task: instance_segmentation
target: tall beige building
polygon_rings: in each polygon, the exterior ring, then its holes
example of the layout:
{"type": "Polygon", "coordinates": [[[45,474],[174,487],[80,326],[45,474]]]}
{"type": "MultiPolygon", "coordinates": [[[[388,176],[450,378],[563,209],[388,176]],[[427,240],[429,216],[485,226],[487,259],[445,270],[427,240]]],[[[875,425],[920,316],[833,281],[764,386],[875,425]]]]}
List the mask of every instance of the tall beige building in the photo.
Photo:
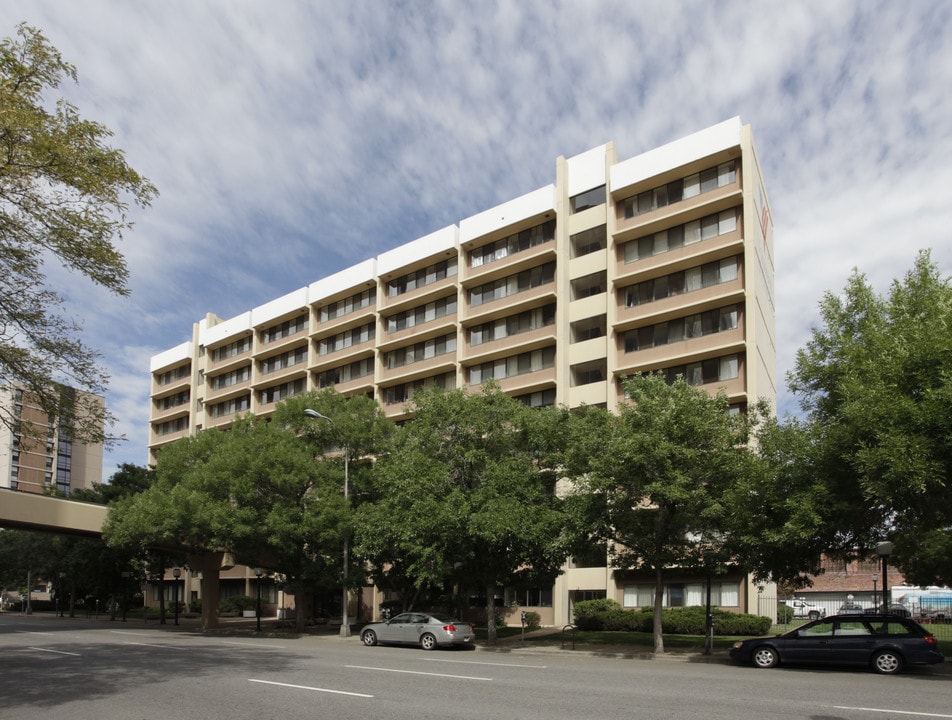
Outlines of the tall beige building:
{"type": "MultiPolygon", "coordinates": [[[[749,126],[734,118],[630,159],[618,160],[612,142],[555,163],[554,182],[226,320],[210,314],[193,326],[192,340],[151,358],[150,463],[163,445],[204,428],[227,425],[241,412],[267,416],[280,400],[300,392],[332,386],[345,395],[366,394],[376,399],[391,419],[402,419],[415,389],[431,383],[446,388],[477,387],[492,377],[506,392],[532,406],[589,404],[614,409],[624,400],[620,379],[635,372],[660,371],[713,391],[724,389],[737,411],[758,398],[774,401],[776,389],[773,232],[770,210],[749,126]]],[[[572,600],[604,595],[640,605],[641,583],[603,567],[572,563],[553,588],[508,596],[505,603],[538,609],[545,623],[567,621],[572,600]]],[[[756,594],[744,578],[727,578],[718,604],[746,609],[756,594]]],[[[689,578],[671,592],[669,604],[694,604],[697,581],[689,578]]]]}
{"type": "MultiPolygon", "coordinates": [[[[0,487],[35,493],[45,493],[54,490],[68,495],[72,490],[88,488],[94,483],[102,483],[103,459],[103,445],[99,443],[87,443],[74,438],[70,427],[61,425],[55,418],[51,418],[40,406],[37,398],[17,385],[8,385],[0,389],[0,406],[7,421],[0,424],[0,487]]],[[[62,393],[73,394],[81,392],[64,386],[62,393]]],[[[88,395],[95,402],[104,403],[104,399],[97,395],[88,395]]]]}

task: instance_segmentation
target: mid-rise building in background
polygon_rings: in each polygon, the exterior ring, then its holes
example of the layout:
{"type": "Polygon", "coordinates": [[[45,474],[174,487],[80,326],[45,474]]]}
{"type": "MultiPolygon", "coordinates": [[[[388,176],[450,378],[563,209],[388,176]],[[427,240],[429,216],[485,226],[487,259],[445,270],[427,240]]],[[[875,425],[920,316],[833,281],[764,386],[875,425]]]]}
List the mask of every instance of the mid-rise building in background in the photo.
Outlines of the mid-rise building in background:
{"type": "MultiPolygon", "coordinates": [[[[0,388],[0,402],[5,420],[0,426],[0,487],[35,493],[49,493],[55,491],[68,496],[74,489],[83,489],[102,482],[103,448],[102,443],[88,443],[74,437],[72,426],[50,416],[40,407],[37,397],[16,384],[0,388]]],[[[104,398],[61,386],[60,392],[73,396],[80,396],[104,404],[104,398]]]]}
{"type": "MultiPolygon", "coordinates": [[[[344,395],[365,394],[377,400],[391,419],[404,420],[414,391],[425,385],[477,388],[490,379],[527,405],[601,406],[613,411],[625,400],[620,380],[629,375],[655,370],[714,392],[723,389],[737,413],[759,398],[774,402],[776,391],[773,225],[750,128],[735,118],[626,160],[619,160],[612,142],[555,163],[553,183],[312,283],[225,321],[211,314],[194,324],[191,340],[151,358],[150,463],[164,445],[205,428],[227,426],[242,412],[267,417],[282,398],[331,386],[344,395]]],[[[630,607],[651,604],[654,579],[611,570],[602,554],[589,561],[574,558],[554,587],[506,591],[499,604],[538,610],[545,625],[569,622],[572,601],[609,596],[630,607]]],[[[726,575],[715,582],[714,604],[756,611],[757,592],[743,575],[726,575]]],[[[671,581],[664,598],[667,605],[700,604],[705,578],[684,576],[671,581]]]]}

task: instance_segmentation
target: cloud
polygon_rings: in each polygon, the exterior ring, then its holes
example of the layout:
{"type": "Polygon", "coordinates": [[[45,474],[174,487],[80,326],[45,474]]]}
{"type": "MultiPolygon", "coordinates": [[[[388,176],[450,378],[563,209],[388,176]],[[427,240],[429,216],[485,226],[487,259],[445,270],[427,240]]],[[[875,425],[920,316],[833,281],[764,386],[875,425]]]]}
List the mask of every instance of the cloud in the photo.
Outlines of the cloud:
{"type": "MultiPolygon", "coordinates": [[[[855,266],[881,290],[911,267],[918,247],[929,247],[944,273],[952,271],[950,182],[952,117],[952,6],[946,3],[700,2],[554,2],[539,0],[311,3],[208,0],[202,2],[128,3],[117,0],[7,0],[8,35],[21,18],[40,28],[80,73],[80,84],[62,88],[84,115],[108,125],[133,166],[154,181],[162,194],[150,209],[135,212],[136,227],[122,244],[131,272],[131,298],[107,297],[77,282],[66,286],[71,310],[86,321],[86,342],[102,350],[113,378],[108,401],[130,441],[105,461],[107,473],[119,462],[145,463],[149,355],[191,338],[191,325],[210,312],[229,318],[329,274],[553,181],[556,161],[612,140],[624,159],[738,114],[752,126],[775,219],[778,367],[784,373],[808,335],[823,291],[840,291],[855,266]]],[[[781,405],[793,406],[781,387],[781,405]]]]}

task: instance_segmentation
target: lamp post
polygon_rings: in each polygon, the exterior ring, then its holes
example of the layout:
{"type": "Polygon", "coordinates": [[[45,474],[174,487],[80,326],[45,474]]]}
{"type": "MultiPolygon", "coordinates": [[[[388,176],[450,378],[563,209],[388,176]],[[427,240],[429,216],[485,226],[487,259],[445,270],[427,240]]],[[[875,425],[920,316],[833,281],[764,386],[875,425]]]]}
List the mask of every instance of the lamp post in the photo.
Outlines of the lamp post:
{"type": "Polygon", "coordinates": [[[61,571],[59,574],[59,586],[57,590],[57,602],[58,616],[63,618],[63,605],[62,600],[63,590],[65,583],[65,579],[66,573],[61,571]]]}
{"type": "Polygon", "coordinates": [[[120,573],[122,580],[122,601],[123,605],[122,610],[122,621],[126,622],[127,618],[128,596],[128,581],[131,574],[129,571],[123,571],[120,573]]]}
{"type": "Polygon", "coordinates": [[[872,573],[873,593],[873,600],[875,604],[877,595],[877,584],[879,577],[878,573],[872,573]]]}
{"type": "Polygon", "coordinates": [[[181,569],[177,567],[172,569],[172,574],[174,579],[173,586],[174,621],[176,627],[179,623],[179,615],[178,592],[178,581],[181,575],[181,569]]]}
{"type": "Polygon", "coordinates": [[[886,541],[878,544],[876,548],[876,553],[880,556],[882,565],[882,611],[884,615],[888,613],[889,606],[888,601],[888,558],[891,554],[893,549],[893,543],[886,541]]]}
{"type": "Polygon", "coordinates": [[[263,572],[262,568],[258,567],[254,571],[257,580],[256,584],[257,588],[256,615],[256,632],[261,632],[261,579],[263,572]]]}
{"type": "MultiPolygon", "coordinates": [[[[340,637],[345,638],[351,636],[348,615],[348,589],[349,541],[345,530],[343,542],[342,599],[342,622],[340,630],[340,637]]],[[[343,446],[344,456],[344,495],[345,503],[349,505],[349,449],[345,442],[343,446]]],[[[326,420],[335,425],[332,419],[313,409],[305,408],[304,414],[313,418],[326,420]]]]}

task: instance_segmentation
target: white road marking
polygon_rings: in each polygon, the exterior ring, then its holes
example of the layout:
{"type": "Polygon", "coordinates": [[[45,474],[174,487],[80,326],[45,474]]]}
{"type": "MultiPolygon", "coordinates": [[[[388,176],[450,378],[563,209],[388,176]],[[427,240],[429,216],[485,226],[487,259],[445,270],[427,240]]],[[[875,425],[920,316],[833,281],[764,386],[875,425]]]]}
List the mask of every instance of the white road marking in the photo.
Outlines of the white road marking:
{"type": "Polygon", "coordinates": [[[347,665],[345,667],[353,669],[360,669],[374,671],[398,673],[419,675],[440,677],[456,679],[488,681],[492,681],[492,678],[472,676],[465,676],[405,670],[379,667],[347,665]]]}
{"type": "Polygon", "coordinates": [[[924,712],[908,711],[864,707],[846,706],[822,706],[840,710],[853,710],[880,713],[886,713],[900,715],[908,715],[921,717],[944,718],[952,718],[952,714],[928,713],[924,712]]]}
{"type": "Polygon", "coordinates": [[[433,658],[424,658],[428,661],[435,662],[467,664],[493,666],[539,669],[547,669],[547,666],[531,665],[508,663],[503,663],[479,661],[453,660],[433,658]]]}
{"type": "Polygon", "coordinates": [[[358,697],[369,698],[375,697],[373,695],[329,689],[310,686],[299,685],[287,683],[262,680],[258,679],[249,679],[249,682],[264,684],[290,688],[329,693],[358,697]]]}
{"type": "Polygon", "coordinates": [[[124,641],[123,644],[147,647],[159,648],[163,649],[186,650],[191,650],[192,648],[179,647],[172,645],[164,645],[144,643],[127,641],[124,641]]]}
{"type": "Polygon", "coordinates": [[[27,649],[43,652],[52,653],[71,656],[81,656],[80,654],[76,653],[69,652],[37,647],[28,647],[27,649]]]}
{"type": "Polygon", "coordinates": [[[120,630],[110,630],[109,632],[117,634],[137,636],[146,637],[155,637],[154,633],[139,632],[120,630]]]}
{"type": "Polygon", "coordinates": [[[263,644],[247,642],[229,641],[222,641],[222,644],[231,645],[235,645],[249,647],[260,648],[283,649],[285,648],[285,646],[277,645],[263,644]]]}

